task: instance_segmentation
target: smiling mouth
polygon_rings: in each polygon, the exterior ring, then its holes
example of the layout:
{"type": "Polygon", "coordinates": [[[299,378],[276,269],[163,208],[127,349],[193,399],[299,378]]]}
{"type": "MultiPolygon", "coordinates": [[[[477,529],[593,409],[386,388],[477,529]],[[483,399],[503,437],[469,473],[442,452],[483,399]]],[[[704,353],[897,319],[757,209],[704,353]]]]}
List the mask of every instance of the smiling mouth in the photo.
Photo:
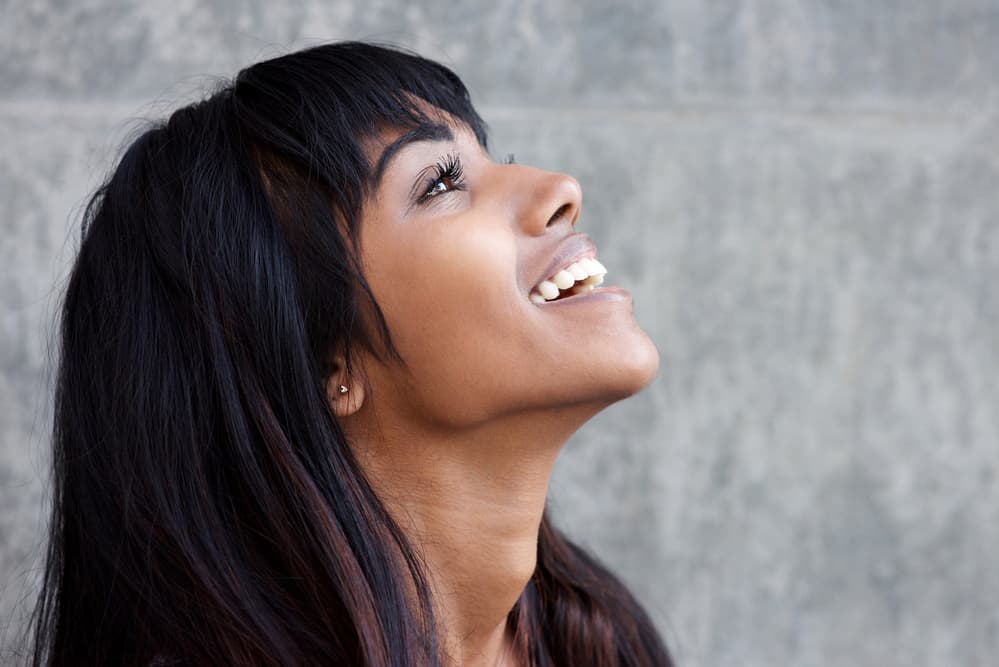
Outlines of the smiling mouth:
{"type": "Polygon", "coordinates": [[[530,301],[536,304],[540,304],[591,291],[603,282],[607,269],[597,260],[593,257],[581,257],[556,272],[533,289],[530,294],[530,301]]]}

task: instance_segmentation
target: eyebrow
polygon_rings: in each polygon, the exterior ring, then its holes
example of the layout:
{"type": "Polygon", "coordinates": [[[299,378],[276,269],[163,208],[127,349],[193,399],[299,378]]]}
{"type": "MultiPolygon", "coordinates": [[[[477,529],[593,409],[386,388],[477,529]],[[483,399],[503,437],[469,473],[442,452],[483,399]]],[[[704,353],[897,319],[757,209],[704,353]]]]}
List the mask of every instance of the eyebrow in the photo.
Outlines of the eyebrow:
{"type": "Polygon", "coordinates": [[[450,127],[444,124],[426,123],[418,126],[402,135],[386,147],[377,161],[373,176],[374,185],[377,188],[384,173],[391,161],[399,152],[404,147],[415,142],[428,141],[454,141],[454,135],[450,127]]]}

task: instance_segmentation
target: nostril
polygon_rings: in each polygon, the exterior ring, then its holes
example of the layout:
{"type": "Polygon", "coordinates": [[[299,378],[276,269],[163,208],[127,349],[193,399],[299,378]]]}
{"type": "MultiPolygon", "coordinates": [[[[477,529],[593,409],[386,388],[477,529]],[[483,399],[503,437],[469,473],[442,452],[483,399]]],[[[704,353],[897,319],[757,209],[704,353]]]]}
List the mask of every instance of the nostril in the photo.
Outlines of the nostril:
{"type": "Polygon", "coordinates": [[[550,225],[560,220],[564,217],[570,212],[571,208],[571,204],[564,204],[558,208],[548,221],[547,225],[551,226],[550,225]]]}

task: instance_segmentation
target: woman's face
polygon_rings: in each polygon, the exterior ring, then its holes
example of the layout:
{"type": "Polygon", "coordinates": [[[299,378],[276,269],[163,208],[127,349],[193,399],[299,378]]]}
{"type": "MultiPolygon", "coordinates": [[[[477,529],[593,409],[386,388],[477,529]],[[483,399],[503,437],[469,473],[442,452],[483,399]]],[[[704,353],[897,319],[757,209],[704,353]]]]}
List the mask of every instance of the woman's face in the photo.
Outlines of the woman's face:
{"type": "Polygon", "coordinates": [[[607,282],[589,291],[547,302],[537,295],[539,284],[569,266],[578,276],[601,271],[585,258],[600,257],[588,238],[574,228],[581,206],[581,186],[571,177],[526,166],[493,162],[468,128],[445,117],[437,127],[386,132],[369,148],[379,176],[364,209],[361,222],[361,257],[367,279],[408,369],[365,363],[369,401],[435,428],[462,428],[519,412],[589,404],[598,409],[638,391],[652,380],[658,368],[658,351],[633,318],[630,294],[612,285],[615,267],[610,263],[607,282]]]}

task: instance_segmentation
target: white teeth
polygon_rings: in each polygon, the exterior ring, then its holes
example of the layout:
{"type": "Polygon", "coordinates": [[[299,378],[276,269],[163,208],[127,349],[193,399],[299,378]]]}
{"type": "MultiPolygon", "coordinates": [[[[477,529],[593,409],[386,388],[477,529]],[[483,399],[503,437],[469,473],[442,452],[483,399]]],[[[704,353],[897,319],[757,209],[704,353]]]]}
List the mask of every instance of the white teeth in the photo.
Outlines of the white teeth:
{"type": "Polygon", "coordinates": [[[538,290],[545,300],[552,300],[558,297],[559,293],[559,287],[554,283],[546,280],[541,282],[538,287],[538,290]]]}
{"type": "Polygon", "coordinates": [[[549,279],[541,282],[536,289],[529,296],[533,303],[538,304],[553,300],[559,297],[560,291],[568,291],[573,294],[591,291],[594,287],[603,283],[607,269],[595,258],[586,257],[579,260],[559,271],[549,279]]]}
{"type": "Polygon", "coordinates": [[[564,270],[568,271],[572,275],[575,281],[585,280],[590,274],[581,263],[578,262],[571,265],[564,270]]]}
{"type": "Polygon", "coordinates": [[[605,274],[608,272],[606,268],[599,261],[594,258],[589,258],[590,264],[592,268],[590,272],[591,275],[598,274],[605,274]]]}
{"type": "Polygon", "coordinates": [[[576,280],[570,272],[566,270],[562,270],[555,274],[552,280],[559,289],[568,289],[574,284],[576,280]]]}

